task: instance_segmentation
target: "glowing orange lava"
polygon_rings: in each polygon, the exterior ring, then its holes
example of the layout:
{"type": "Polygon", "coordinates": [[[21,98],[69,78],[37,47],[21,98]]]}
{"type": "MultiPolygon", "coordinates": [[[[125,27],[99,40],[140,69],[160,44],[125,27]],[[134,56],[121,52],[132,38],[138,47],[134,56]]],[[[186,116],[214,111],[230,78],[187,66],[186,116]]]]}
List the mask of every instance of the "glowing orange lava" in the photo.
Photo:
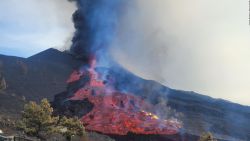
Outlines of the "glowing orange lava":
{"type": "Polygon", "coordinates": [[[147,109],[152,109],[153,105],[146,102],[140,98],[128,93],[123,93],[119,92],[107,87],[103,82],[103,81],[98,79],[98,75],[95,71],[92,64],[89,69],[81,72],[74,71],[67,82],[69,83],[80,80],[80,78],[88,77],[90,78],[87,84],[76,92],[69,100],[79,100],[88,99],[94,106],[93,110],[81,118],[84,125],[87,130],[100,132],[106,134],[112,134],[125,135],[130,132],[137,134],[162,134],[167,135],[176,134],[181,127],[181,124],[175,120],[162,120],[156,115],[152,113],[146,112],[147,109]]]}

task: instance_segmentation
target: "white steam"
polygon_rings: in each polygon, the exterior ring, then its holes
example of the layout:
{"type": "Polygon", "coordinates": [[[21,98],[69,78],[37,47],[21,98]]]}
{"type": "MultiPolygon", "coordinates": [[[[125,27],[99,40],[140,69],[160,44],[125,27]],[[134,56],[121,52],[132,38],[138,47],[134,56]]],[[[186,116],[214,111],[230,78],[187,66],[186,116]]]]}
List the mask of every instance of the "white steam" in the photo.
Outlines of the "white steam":
{"type": "Polygon", "coordinates": [[[193,91],[214,97],[226,99],[235,102],[243,104],[250,105],[250,27],[248,23],[249,9],[248,0],[168,0],[136,0],[136,5],[131,6],[127,13],[121,20],[120,26],[117,37],[111,47],[115,59],[124,66],[136,74],[148,79],[153,79],[173,88],[193,91]]]}

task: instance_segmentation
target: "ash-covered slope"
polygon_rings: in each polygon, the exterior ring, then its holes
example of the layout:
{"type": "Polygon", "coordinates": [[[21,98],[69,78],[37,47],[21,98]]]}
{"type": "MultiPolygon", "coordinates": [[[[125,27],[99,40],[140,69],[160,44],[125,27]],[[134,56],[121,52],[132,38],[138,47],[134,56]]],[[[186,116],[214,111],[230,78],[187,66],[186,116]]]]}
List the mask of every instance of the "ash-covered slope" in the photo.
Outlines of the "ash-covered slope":
{"type": "MultiPolygon", "coordinates": [[[[128,72],[120,67],[108,69],[109,73],[113,75],[116,79],[116,89],[126,92],[131,92],[144,98],[153,104],[157,105],[163,101],[161,100],[166,100],[168,106],[183,114],[181,118],[184,124],[184,132],[186,132],[190,135],[193,134],[197,136],[204,131],[211,131],[218,137],[227,140],[248,140],[250,137],[250,107],[244,106],[226,101],[205,96],[190,92],[182,91],[171,89],[153,81],[148,80],[144,80],[128,72]]],[[[27,100],[34,100],[38,101],[42,98],[49,98],[51,101],[55,95],[66,90],[67,85],[66,81],[72,72],[78,68],[83,62],[77,60],[69,54],[52,49],[50,49],[26,59],[24,58],[13,57],[0,55],[1,69],[6,80],[8,86],[4,93],[7,94],[14,94],[18,96],[25,96],[27,100]]],[[[1,100],[7,101],[7,99],[2,99],[0,94],[0,103],[4,103],[1,100]]],[[[100,71],[108,70],[104,68],[99,68],[100,71]]],[[[5,102],[4,106],[8,108],[8,103],[5,102]]],[[[11,95],[10,98],[14,99],[11,95]]],[[[11,106],[9,107],[13,108],[15,107],[11,106]]]]}
{"type": "Polygon", "coordinates": [[[126,71],[121,68],[117,69],[111,69],[112,73],[117,79],[118,83],[117,87],[118,89],[128,91],[146,98],[149,101],[154,104],[162,103],[162,99],[167,100],[167,105],[178,112],[182,113],[184,116],[180,117],[184,125],[184,132],[194,135],[199,135],[203,132],[207,132],[208,131],[213,132],[218,139],[227,140],[235,140],[239,141],[242,140],[246,141],[250,139],[250,107],[234,103],[220,99],[215,99],[208,96],[203,95],[192,92],[177,90],[166,87],[154,81],[148,80],[144,80],[126,71]]]}
{"type": "Polygon", "coordinates": [[[55,94],[65,90],[66,88],[66,84],[65,82],[72,71],[77,68],[81,63],[69,54],[63,53],[57,50],[53,49],[49,49],[28,58],[23,58],[8,56],[0,55],[1,72],[2,72],[8,86],[6,90],[9,93],[13,93],[19,96],[24,96],[28,100],[33,100],[38,101],[45,97],[51,100],[53,100],[55,94]]]}

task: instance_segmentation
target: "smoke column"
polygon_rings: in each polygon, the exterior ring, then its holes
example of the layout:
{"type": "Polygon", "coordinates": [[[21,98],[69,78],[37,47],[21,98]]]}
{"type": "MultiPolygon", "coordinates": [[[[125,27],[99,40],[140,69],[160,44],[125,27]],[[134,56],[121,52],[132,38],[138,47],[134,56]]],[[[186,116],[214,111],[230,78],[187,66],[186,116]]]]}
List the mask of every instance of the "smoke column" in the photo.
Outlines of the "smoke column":
{"type": "Polygon", "coordinates": [[[250,66],[248,60],[250,60],[250,37],[248,21],[248,0],[239,1],[235,0],[222,0],[219,2],[215,0],[192,0],[188,1],[182,0],[135,0],[128,2],[130,0],[70,0],[76,1],[78,10],[74,13],[73,18],[76,30],[72,42],[71,51],[83,59],[87,60],[94,56],[97,58],[97,63],[104,65],[109,64],[112,58],[124,67],[142,77],[155,80],[173,88],[193,91],[219,98],[225,99],[244,104],[250,104],[248,92],[250,91],[250,77],[248,72],[250,72],[250,66]]]}
{"type": "Polygon", "coordinates": [[[76,31],[72,40],[71,52],[72,52],[79,57],[85,60],[88,60],[95,56],[98,62],[101,61],[108,62],[109,58],[107,49],[114,36],[119,17],[122,15],[123,7],[125,7],[125,0],[69,0],[72,1],[76,1],[77,7],[78,8],[73,15],[73,20],[76,31]]]}

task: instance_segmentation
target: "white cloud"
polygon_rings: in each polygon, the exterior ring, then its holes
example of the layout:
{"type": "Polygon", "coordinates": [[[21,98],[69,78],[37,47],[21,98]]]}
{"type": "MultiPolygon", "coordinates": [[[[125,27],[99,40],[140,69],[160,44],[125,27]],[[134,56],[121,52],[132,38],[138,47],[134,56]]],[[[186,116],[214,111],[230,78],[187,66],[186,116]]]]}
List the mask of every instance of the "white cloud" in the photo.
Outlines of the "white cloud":
{"type": "MultiPolygon", "coordinates": [[[[75,11],[75,7],[73,3],[70,3],[66,0],[4,0],[0,0],[0,30],[1,34],[0,37],[0,41],[2,48],[7,49],[13,50],[15,47],[19,50],[26,50],[27,52],[24,56],[26,57],[51,47],[56,47],[60,48],[63,47],[67,39],[73,35],[74,29],[73,24],[71,20],[71,14],[75,11]]],[[[0,46],[0,53],[5,51],[2,51],[0,46]]],[[[16,53],[17,57],[20,54],[16,53]]]]}

